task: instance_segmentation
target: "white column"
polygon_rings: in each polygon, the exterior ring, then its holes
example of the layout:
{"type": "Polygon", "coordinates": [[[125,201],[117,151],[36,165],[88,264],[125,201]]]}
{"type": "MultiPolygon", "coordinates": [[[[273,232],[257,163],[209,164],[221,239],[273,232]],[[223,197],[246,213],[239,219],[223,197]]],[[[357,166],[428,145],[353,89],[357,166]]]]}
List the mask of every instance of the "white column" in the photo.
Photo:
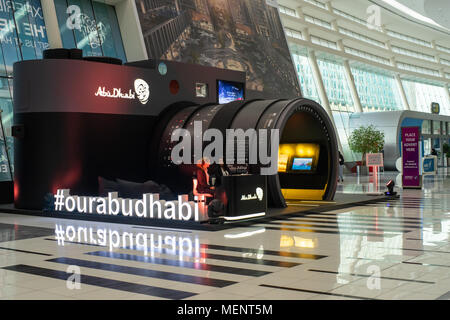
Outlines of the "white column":
{"type": "Polygon", "coordinates": [[[56,12],[55,5],[53,0],[41,0],[41,4],[43,12],[46,29],[49,44],[50,48],[62,48],[63,46],[56,12]]]}
{"type": "MultiPolygon", "coordinates": [[[[345,72],[345,76],[349,87],[356,111],[361,113],[364,112],[362,107],[358,93],[354,82],[354,78],[348,61],[349,60],[345,59],[343,64],[345,72]]],[[[338,49],[343,52],[345,52],[344,44],[341,38],[337,42],[338,49]]]]}
{"type": "Polygon", "coordinates": [[[436,50],[437,49],[436,46],[436,41],[434,40],[429,41],[431,42],[432,48],[436,50]]]}
{"type": "Polygon", "coordinates": [[[322,79],[319,67],[317,63],[315,52],[313,50],[309,50],[308,54],[308,58],[316,84],[320,98],[320,100],[323,106],[326,110],[330,117],[332,117],[332,113],[328,98],[326,92],[326,90],[323,84],[323,79],[322,79]]]}
{"type": "Polygon", "coordinates": [[[385,41],[385,48],[391,52],[392,52],[392,49],[391,42],[392,41],[389,40],[385,41]]]}
{"type": "Polygon", "coordinates": [[[302,20],[305,20],[304,14],[302,8],[303,7],[298,6],[296,9],[297,16],[302,20]]]}
{"type": "Polygon", "coordinates": [[[347,82],[349,86],[352,97],[356,110],[356,111],[361,113],[364,112],[361,104],[354,80],[348,60],[344,60],[344,63],[343,63],[345,71],[347,82]]]}
{"type": "Polygon", "coordinates": [[[334,31],[339,32],[339,27],[337,23],[337,20],[335,19],[331,21],[330,22],[331,26],[334,31]]]}
{"type": "Polygon", "coordinates": [[[330,1],[326,1],[325,3],[326,7],[329,12],[333,12],[332,3],[331,5],[331,0],[330,1]]]}
{"type": "Polygon", "coordinates": [[[115,6],[116,12],[120,28],[123,43],[127,59],[129,62],[133,61],[146,60],[148,57],[142,32],[135,1],[133,0],[124,0],[119,2],[115,6]]]}
{"type": "Polygon", "coordinates": [[[445,92],[446,90],[447,102],[450,109],[450,96],[449,85],[447,82],[444,86],[445,92]]]}
{"type": "MultiPolygon", "coordinates": [[[[317,63],[316,56],[314,50],[308,48],[308,58],[309,62],[318,92],[322,105],[325,109],[332,120],[333,120],[333,116],[329,102],[323,82],[318,64],[317,63]]],[[[302,31],[303,37],[304,35],[304,40],[309,42],[311,41],[309,32],[306,28],[302,31]]]]}
{"type": "Polygon", "coordinates": [[[317,63],[315,52],[312,50],[308,50],[308,58],[314,78],[322,106],[324,107],[328,114],[332,123],[335,132],[337,137],[338,146],[339,150],[343,151],[342,145],[339,137],[339,133],[336,127],[335,122],[333,115],[323,82],[319,67],[317,63]]]}
{"type": "Polygon", "coordinates": [[[397,74],[396,73],[395,78],[402,102],[404,110],[411,110],[407,98],[401,79],[399,74],[397,74]]]}

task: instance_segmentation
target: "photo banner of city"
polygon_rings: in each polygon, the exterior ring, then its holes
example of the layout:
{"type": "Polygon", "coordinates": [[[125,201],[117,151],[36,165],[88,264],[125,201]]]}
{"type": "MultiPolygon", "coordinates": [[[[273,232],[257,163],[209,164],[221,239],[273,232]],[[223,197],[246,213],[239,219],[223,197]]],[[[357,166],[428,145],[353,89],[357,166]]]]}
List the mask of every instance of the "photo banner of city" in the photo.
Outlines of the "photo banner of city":
{"type": "Polygon", "coordinates": [[[252,96],[263,98],[295,98],[301,95],[296,75],[290,55],[283,29],[276,7],[268,5],[265,0],[136,0],[143,35],[149,59],[157,59],[172,60],[246,72],[247,77],[246,88],[248,93],[247,98],[253,92],[252,96]]]}

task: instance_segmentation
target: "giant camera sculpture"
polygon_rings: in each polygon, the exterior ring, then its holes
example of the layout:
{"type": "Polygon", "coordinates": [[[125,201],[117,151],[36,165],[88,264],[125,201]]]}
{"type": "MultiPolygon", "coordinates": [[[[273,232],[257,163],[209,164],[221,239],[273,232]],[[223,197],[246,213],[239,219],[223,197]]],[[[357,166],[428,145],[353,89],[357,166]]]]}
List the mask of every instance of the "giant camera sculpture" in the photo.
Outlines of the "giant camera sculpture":
{"type": "MultiPolygon", "coordinates": [[[[338,158],[336,136],[331,121],[323,108],[313,101],[301,98],[288,100],[282,99],[267,100],[253,99],[250,93],[242,100],[219,104],[219,91],[230,84],[245,89],[245,74],[240,72],[167,61],[144,61],[121,65],[74,59],[45,59],[19,62],[14,65],[14,121],[13,134],[15,138],[15,207],[26,209],[42,209],[45,196],[63,187],[81,195],[97,195],[99,176],[108,179],[121,179],[138,182],[153,180],[166,185],[176,194],[192,191],[192,171],[172,163],[170,156],[173,145],[170,138],[174,129],[183,128],[192,131],[194,121],[202,121],[203,130],[214,127],[224,133],[226,129],[279,129],[278,171],[267,178],[269,205],[273,207],[285,207],[287,200],[333,200],[336,188],[338,158]]],[[[259,174],[261,165],[248,165],[248,173],[259,174]]]]}

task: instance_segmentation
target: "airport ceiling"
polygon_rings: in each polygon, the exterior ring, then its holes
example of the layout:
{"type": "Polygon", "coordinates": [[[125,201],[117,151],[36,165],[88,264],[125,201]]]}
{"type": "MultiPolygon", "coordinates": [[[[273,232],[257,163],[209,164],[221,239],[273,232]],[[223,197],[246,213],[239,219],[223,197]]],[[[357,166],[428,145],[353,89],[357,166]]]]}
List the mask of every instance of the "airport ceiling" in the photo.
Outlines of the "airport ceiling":
{"type": "Polygon", "coordinates": [[[423,20],[418,16],[416,16],[416,20],[434,25],[434,23],[450,31],[450,1],[448,0],[382,0],[378,2],[384,3],[392,7],[403,14],[409,15],[412,18],[414,18],[415,13],[426,18],[425,20],[423,20]],[[405,7],[413,12],[405,12],[401,9],[405,7]],[[426,21],[427,18],[431,21],[426,21]]]}
{"type": "MultiPolygon", "coordinates": [[[[332,6],[358,17],[363,18],[368,16],[367,10],[370,6],[375,4],[382,8],[381,15],[381,24],[390,29],[424,39],[432,39],[438,41],[444,45],[450,45],[450,0],[331,0],[332,6]]],[[[292,2],[292,6],[298,0],[285,0],[282,2],[292,2]]]]}

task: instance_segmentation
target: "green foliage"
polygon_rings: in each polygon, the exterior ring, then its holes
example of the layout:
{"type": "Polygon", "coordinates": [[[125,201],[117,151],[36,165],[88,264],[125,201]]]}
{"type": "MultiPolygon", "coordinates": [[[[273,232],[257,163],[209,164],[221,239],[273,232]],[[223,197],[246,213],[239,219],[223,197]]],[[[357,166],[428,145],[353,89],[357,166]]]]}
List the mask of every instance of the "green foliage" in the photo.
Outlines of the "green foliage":
{"type": "Polygon", "coordinates": [[[447,156],[445,157],[450,158],[450,145],[448,143],[444,143],[443,146],[443,153],[447,156]]]}
{"type": "Polygon", "coordinates": [[[365,161],[365,153],[376,153],[380,152],[384,147],[384,133],[376,129],[372,124],[368,126],[362,126],[352,132],[349,138],[349,145],[350,149],[354,152],[363,154],[363,164],[365,161]]]}

